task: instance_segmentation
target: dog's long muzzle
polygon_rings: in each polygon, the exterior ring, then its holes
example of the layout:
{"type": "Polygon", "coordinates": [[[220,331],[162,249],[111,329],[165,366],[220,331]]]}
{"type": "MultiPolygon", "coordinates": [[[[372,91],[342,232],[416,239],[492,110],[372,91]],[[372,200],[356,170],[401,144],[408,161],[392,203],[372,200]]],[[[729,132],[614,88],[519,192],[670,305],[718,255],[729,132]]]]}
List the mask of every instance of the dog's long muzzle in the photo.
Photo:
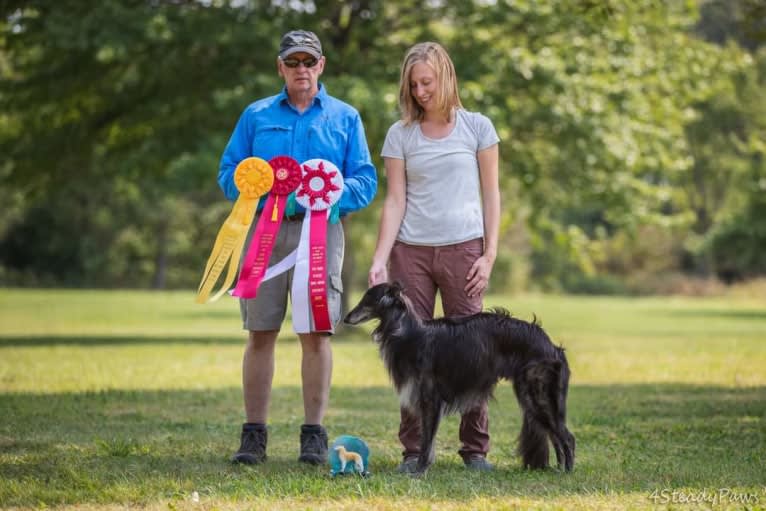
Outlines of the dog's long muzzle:
{"type": "Polygon", "coordinates": [[[372,318],[361,308],[358,307],[353,309],[345,316],[343,320],[344,324],[352,325],[356,325],[365,321],[366,321],[372,318]]]}

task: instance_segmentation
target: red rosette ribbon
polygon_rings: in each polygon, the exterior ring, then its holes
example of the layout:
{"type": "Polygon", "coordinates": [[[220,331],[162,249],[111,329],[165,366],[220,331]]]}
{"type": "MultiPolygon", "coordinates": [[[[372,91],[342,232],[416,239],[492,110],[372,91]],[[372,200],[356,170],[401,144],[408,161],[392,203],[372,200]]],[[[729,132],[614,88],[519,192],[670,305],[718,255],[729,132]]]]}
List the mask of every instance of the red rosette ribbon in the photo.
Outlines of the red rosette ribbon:
{"type": "Polygon", "coordinates": [[[268,161],[273,171],[274,177],[273,184],[257,224],[249,247],[241,268],[237,284],[232,293],[233,296],[249,299],[257,296],[258,288],[263,279],[282,221],[288,195],[298,187],[301,181],[301,167],[295,159],[287,156],[278,156],[268,161]]]}
{"type": "Polygon", "coordinates": [[[293,325],[296,333],[323,332],[331,332],[333,328],[330,318],[327,296],[327,263],[326,259],[327,227],[329,213],[331,206],[340,199],[343,189],[343,178],[339,169],[331,161],[320,159],[313,159],[302,163],[302,178],[296,194],[296,202],[307,210],[301,233],[301,238],[298,246],[292,287],[293,325]]]}

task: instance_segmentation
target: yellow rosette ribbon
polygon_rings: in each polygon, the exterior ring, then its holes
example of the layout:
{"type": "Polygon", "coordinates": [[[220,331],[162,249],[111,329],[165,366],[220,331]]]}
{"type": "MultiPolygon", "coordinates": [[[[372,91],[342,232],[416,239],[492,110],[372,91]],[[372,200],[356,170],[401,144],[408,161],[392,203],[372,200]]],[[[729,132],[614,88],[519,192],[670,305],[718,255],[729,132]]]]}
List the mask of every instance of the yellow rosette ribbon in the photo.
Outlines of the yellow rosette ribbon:
{"type": "Polygon", "coordinates": [[[241,161],[235,169],[234,180],[240,194],[234,205],[230,214],[219,231],[200,283],[196,300],[197,303],[205,303],[227,264],[229,265],[228,271],[221,289],[208,301],[215,301],[228,290],[237,274],[238,265],[248,232],[256,212],[259,198],[271,190],[274,179],[273,169],[265,160],[251,156],[241,161]]]}

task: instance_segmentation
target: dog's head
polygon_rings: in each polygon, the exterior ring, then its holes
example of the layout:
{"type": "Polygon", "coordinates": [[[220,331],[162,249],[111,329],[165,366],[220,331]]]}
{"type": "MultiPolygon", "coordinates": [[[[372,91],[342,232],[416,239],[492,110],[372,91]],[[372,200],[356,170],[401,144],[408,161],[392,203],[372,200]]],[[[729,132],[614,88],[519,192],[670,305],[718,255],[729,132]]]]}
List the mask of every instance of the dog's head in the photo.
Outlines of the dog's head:
{"type": "Polygon", "coordinates": [[[382,319],[384,315],[389,314],[395,311],[406,311],[407,307],[402,292],[402,287],[397,283],[390,284],[386,283],[382,283],[369,288],[365,293],[358,304],[345,316],[344,323],[351,325],[356,325],[374,319],[382,319]]]}

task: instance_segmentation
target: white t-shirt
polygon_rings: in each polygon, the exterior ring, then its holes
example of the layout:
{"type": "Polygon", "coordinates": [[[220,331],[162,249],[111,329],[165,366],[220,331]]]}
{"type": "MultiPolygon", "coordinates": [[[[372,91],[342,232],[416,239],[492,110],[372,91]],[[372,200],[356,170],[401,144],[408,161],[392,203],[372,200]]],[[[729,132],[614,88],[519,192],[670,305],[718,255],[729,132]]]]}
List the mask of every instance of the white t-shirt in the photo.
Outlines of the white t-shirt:
{"type": "Polygon", "coordinates": [[[405,126],[401,120],[390,127],[381,152],[382,157],[404,160],[406,176],[406,209],[397,239],[411,245],[440,246],[454,244],[484,236],[483,216],[477,152],[498,143],[499,138],[491,121],[484,115],[459,109],[456,116],[455,126],[450,134],[440,139],[430,139],[422,133],[419,121],[405,126]]]}

